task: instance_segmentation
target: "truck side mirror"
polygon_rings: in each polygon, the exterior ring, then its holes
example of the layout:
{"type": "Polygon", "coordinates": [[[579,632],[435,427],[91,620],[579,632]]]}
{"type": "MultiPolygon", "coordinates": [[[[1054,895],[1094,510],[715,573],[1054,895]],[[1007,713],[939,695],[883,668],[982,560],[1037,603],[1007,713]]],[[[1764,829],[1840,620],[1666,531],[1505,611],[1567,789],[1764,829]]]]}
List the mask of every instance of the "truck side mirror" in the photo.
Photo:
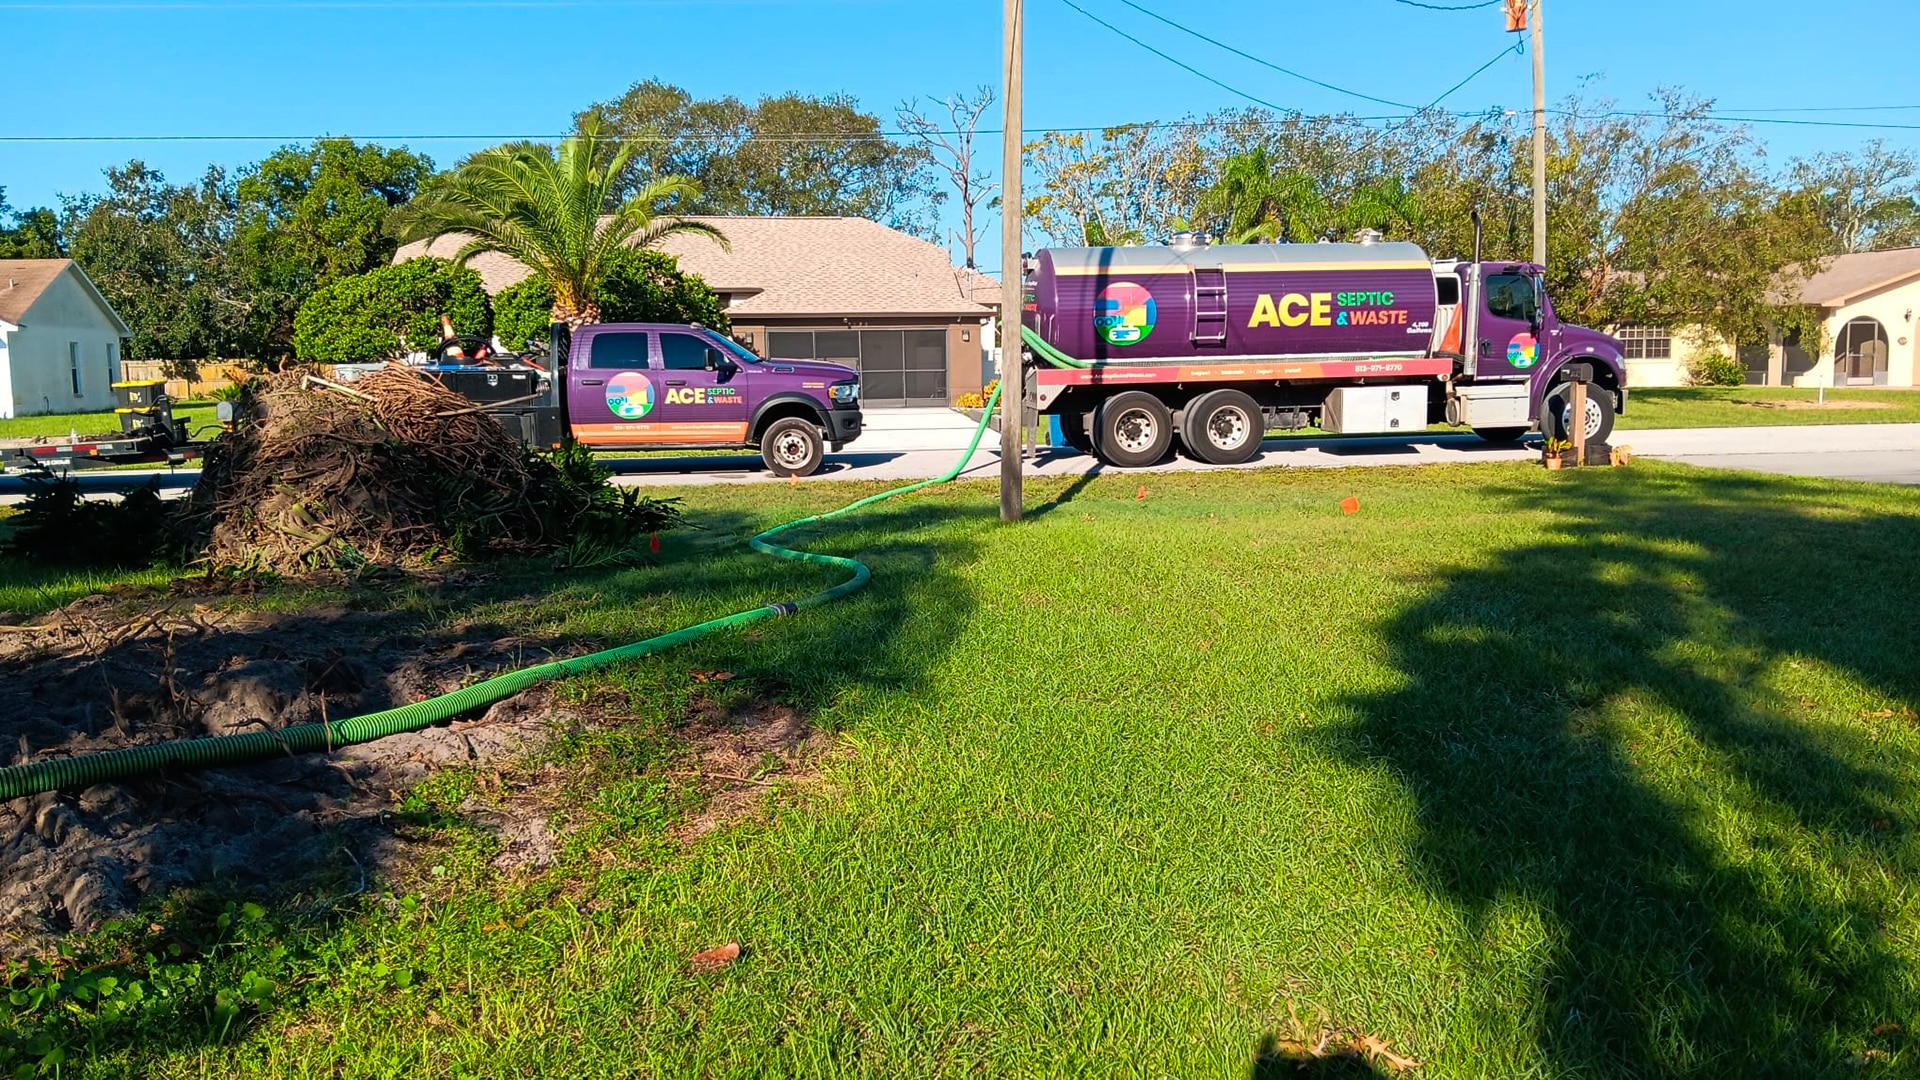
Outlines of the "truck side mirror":
{"type": "Polygon", "coordinates": [[[704,368],[710,372],[718,371],[721,363],[720,351],[709,346],[705,351],[704,368]]]}

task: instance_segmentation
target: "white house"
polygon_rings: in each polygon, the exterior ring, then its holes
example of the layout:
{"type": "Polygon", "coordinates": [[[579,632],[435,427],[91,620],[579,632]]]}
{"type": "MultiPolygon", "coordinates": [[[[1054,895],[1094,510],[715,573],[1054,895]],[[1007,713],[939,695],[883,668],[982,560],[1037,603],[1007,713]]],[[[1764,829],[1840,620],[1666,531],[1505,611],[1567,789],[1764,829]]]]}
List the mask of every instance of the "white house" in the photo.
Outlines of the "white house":
{"type": "Polygon", "coordinates": [[[67,259],[0,260],[0,418],[41,414],[109,410],[116,405],[111,384],[119,378],[122,340],[132,332],[75,262],[67,259]]]}

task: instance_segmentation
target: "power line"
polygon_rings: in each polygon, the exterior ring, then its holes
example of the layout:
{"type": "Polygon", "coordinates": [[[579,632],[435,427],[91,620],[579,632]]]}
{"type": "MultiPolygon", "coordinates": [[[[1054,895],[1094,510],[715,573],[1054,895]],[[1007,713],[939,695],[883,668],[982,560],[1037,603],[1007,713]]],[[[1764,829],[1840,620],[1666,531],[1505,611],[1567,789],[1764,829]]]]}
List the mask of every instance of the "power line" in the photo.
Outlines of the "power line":
{"type": "Polygon", "coordinates": [[[1278,72],[1341,94],[1377,103],[1405,109],[1413,109],[1414,105],[1382,98],[1347,89],[1278,65],[1225,43],[1157,13],[1131,0],[1119,0],[1124,4],[1162,23],[1214,46],[1278,72]]]}
{"type": "MultiPolygon", "coordinates": [[[[184,135],[0,136],[0,144],[58,144],[267,142],[302,143],[333,139],[394,143],[433,141],[503,142],[556,140],[570,137],[572,132],[544,133],[380,134],[184,135]]],[[[623,136],[621,141],[657,143],[797,143],[887,141],[915,138],[923,134],[958,136],[967,133],[956,130],[914,132],[889,130],[869,133],[811,132],[732,136],[691,132],[623,136]]],[[[1295,110],[1277,110],[1285,115],[1258,121],[1239,120],[1235,122],[1271,128],[1333,122],[1356,123],[1390,122],[1410,118],[1413,114],[1365,115],[1346,114],[1309,114],[1295,110]]],[[[1202,120],[1139,121],[1083,126],[1022,128],[1022,135],[1095,133],[1139,126],[1193,129],[1212,127],[1215,121],[1202,120]]],[[[1000,135],[1001,128],[973,128],[974,136],[1000,135]]]]}
{"type": "Polygon", "coordinates": [[[1460,5],[1438,5],[1420,2],[1416,0],[1394,0],[1402,5],[1428,10],[1446,12],[1455,12],[1482,9],[1500,4],[1503,0],[1483,0],[1483,2],[1460,5]]]}
{"type": "Polygon", "coordinates": [[[1059,1],[1101,26],[1121,37],[1202,79],[1235,95],[1275,111],[1286,112],[1284,108],[1236,88],[1187,64],[1133,36],[1093,14],[1072,0],[1059,1]]]}

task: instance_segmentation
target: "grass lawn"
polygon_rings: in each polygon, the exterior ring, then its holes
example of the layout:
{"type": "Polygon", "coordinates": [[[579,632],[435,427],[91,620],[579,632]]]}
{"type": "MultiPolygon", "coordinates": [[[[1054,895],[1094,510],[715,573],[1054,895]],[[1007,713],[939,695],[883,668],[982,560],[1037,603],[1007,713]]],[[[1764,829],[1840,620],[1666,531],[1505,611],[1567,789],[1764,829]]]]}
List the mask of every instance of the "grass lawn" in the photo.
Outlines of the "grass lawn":
{"type": "MultiPolygon", "coordinates": [[[[121,430],[119,417],[112,411],[101,412],[54,414],[0,419],[0,439],[38,437],[42,436],[63,437],[73,433],[83,436],[117,432],[121,430]]],[[[218,427],[214,402],[196,401],[174,405],[176,421],[183,422],[196,433],[202,427],[218,427]]]]}
{"type": "MultiPolygon", "coordinates": [[[[188,986],[147,1019],[87,1019],[65,1076],[1365,1076],[1366,1067],[1294,1074],[1286,1057],[1325,1026],[1387,1039],[1427,1077],[1896,1076],[1920,1071],[1920,619],[1920,492],[1640,464],[1560,475],[1522,466],[1171,475],[1139,476],[1029,482],[1029,521],[1000,527],[990,485],[960,484],[807,533],[811,549],[866,558],[875,584],[840,605],[716,638],[564,689],[570,700],[612,697],[628,723],[561,750],[596,763],[557,822],[572,837],[553,870],[504,879],[465,816],[508,788],[497,776],[444,774],[396,806],[443,829],[445,856],[428,872],[343,900],[271,897],[198,952],[188,986]],[[839,738],[819,777],[778,781],[765,812],[683,845],[666,832],[689,808],[668,747],[676,719],[723,669],[726,691],[791,703],[839,738]],[[690,955],[732,941],[745,953],[723,971],[694,973],[690,955]]],[[[696,530],[669,534],[662,566],[565,578],[506,570],[490,592],[457,602],[395,593],[377,600],[618,642],[822,587],[838,575],[747,554],[736,541],[763,525],[842,504],[871,485],[694,488],[684,493],[696,530]]],[[[189,939],[132,929],[87,953],[103,964],[189,939]]]]}
{"type": "Polygon", "coordinates": [[[1837,389],[1827,391],[1825,407],[1817,404],[1818,390],[1774,387],[1691,387],[1631,389],[1627,412],[1618,419],[1619,429],[1726,427],[1858,423],[1920,423],[1920,391],[1903,390],[1837,389]]]}

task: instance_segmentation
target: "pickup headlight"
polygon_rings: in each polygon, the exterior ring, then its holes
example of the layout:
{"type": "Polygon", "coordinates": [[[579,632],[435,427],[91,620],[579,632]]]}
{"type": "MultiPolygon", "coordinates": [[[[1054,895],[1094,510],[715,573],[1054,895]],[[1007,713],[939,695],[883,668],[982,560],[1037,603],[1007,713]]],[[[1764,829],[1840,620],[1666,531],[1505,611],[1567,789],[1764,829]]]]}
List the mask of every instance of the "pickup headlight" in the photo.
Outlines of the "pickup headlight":
{"type": "Polygon", "coordinates": [[[849,405],[857,402],[859,394],[859,387],[857,379],[833,384],[829,387],[830,397],[834,403],[840,405],[849,405]]]}

